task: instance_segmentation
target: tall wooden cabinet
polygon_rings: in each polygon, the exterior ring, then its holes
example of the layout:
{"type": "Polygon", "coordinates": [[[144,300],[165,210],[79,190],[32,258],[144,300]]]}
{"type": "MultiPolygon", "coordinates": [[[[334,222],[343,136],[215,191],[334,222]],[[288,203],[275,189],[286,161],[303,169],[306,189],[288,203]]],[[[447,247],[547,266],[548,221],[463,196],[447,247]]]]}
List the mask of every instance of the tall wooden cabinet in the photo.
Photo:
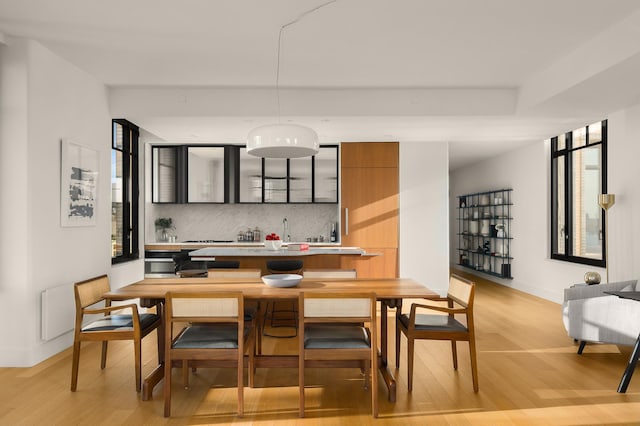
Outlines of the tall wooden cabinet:
{"type": "Polygon", "coordinates": [[[399,148],[397,142],[368,142],[366,143],[342,143],[341,148],[341,202],[342,212],[341,242],[343,246],[358,246],[363,248],[369,253],[376,255],[345,259],[343,267],[356,268],[359,277],[368,278],[398,277],[398,271],[399,163],[399,148]]]}

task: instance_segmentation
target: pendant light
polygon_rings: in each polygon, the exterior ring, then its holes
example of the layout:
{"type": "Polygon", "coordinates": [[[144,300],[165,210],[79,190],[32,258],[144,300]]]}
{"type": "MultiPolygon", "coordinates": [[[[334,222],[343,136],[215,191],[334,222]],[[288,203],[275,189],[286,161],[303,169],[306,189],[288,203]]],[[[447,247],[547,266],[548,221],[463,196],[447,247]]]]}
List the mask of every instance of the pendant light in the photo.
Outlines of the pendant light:
{"type": "Polygon", "coordinates": [[[259,157],[272,158],[297,158],[315,155],[319,152],[318,135],[314,130],[308,127],[296,124],[281,124],[280,119],[280,99],[279,86],[281,42],[283,30],[298,21],[305,16],[338,0],[332,0],[303,13],[293,21],[281,26],[278,38],[276,84],[277,105],[278,113],[278,123],[258,127],[251,130],[247,137],[246,149],[248,154],[259,157]]]}

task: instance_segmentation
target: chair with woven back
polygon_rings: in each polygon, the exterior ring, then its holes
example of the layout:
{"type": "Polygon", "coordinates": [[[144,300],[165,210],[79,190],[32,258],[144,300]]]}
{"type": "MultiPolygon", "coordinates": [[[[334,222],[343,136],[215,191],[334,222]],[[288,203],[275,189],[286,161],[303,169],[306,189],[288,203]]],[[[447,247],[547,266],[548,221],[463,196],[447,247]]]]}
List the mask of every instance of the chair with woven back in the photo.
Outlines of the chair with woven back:
{"type": "Polygon", "coordinates": [[[361,292],[355,293],[325,293],[301,292],[299,298],[299,331],[299,417],[305,417],[305,367],[342,367],[349,366],[360,367],[365,373],[365,387],[370,389],[373,418],[378,416],[377,354],[376,311],[376,298],[374,293],[361,292]],[[358,323],[369,324],[369,327],[358,325],[358,323]]]}
{"type": "Polygon", "coordinates": [[[400,345],[401,333],[407,337],[408,347],[407,361],[408,367],[408,390],[412,392],[413,375],[414,341],[418,339],[437,340],[451,340],[453,364],[454,370],[458,369],[456,341],[467,341],[469,345],[472,378],[474,391],[478,393],[478,381],[473,311],[475,283],[452,273],[450,277],[447,297],[439,300],[447,302],[447,306],[441,306],[413,303],[409,315],[403,313],[396,322],[396,367],[400,367],[400,345]],[[418,311],[426,310],[435,311],[440,314],[423,314],[418,311]],[[456,315],[464,316],[465,320],[461,322],[456,319],[456,315]]]}
{"type": "MultiPolygon", "coordinates": [[[[292,338],[297,336],[297,321],[298,315],[297,300],[279,300],[277,301],[268,301],[266,307],[264,320],[262,324],[263,334],[270,337],[283,338],[292,338]],[[267,321],[269,317],[271,328],[290,328],[294,330],[288,334],[278,334],[271,332],[266,332],[264,326],[267,321]]],[[[298,259],[272,259],[266,261],[266,268],[269,274],[301,274],[303,269],[304,264],[302,260],[298,259]]]]}
{"type": "MultiPolygon", "coordinates": [[[[74,289],[76,310],[71,382],[71,391],[76,391],[77,385],[81,345],[82,341],[102,341],[101,370],[106,367],[108,340],[132,340],[134,345],[134,358],[136,381],[136,391],[141,391],[141,339],[163,324],[161,317],[152,313],[139,313],[137,304],[111,306],[110,300],[104,299],[103,295],[110,290],[108,275],[101,275],[74,284],[74,289]],[[84,325],[86,314],[104,314],[102,318],[84,325]],[[100,302],[104,302],[104,307],[93,307],[100,302]],[[130,314],[119,314],[118,311],[130,311],[130,314]]],[[[162,336],[158,337],[159,350],[162,350],[162,336]]]]}
{"type": "Polygon", "coordinates": [[[164,380],[164,417],[171,416],[172,370],[174,362],[183,367],[183,373],[188,370],[183,366],[190,361],[194,366],[205,367],[211,366],[237,368],[237,415],[243,417],[244,407],[244,354],[248,352],[249,385],[253,387],[254,359],[254,327],[245,323],[243,297],[241,292],[224,292],[169,292],[166,296],[166,318],[164,380]]]}

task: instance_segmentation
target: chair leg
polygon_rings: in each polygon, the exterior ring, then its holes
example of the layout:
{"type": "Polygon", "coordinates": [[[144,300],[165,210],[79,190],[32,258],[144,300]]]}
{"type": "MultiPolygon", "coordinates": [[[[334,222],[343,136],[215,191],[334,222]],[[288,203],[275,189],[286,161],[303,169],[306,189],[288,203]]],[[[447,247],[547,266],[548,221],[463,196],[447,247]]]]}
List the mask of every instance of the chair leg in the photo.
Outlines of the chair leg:
{"type": "Polygon", "coordinates": [[[106,340],[102,342],[101,362],[101,369],[105,369],[106,365],[107,356],[108,342],[106,340]]]}
{"type": "Polygon", "coordinates": [[[363,365],[364,369],[364,388],[366,389],[370,389],[371,383],[371,376],[373,373],[371,370],[370,366],[370,362],[365,360],[363,365]]]}
{"type": "Polygon", "coordinates": [[[164,417],[170,417],[171,413],[171,362],[169,359],[165,359],[164,366],[164,379],[163,377],[164,385],[163,391],[164,393],[164,417]]]}
{"type": "Polygon", "coordinates": [[[586,345],[586,341],[580,341],[579,347],[577,353],[581,355],[582,354],[584,349],[586,345]]]}
{"type": "Polygon", "coordinates": [[[475,339],[473,338],[469,340],[470,357],[471,361],[471,366],[473,385],[474,392],[478,393],[479,387],[478,382],[477,361],[476,352],[475,339]]]}
{"type": "Polygon", "coordinates": [[[237,369],[237,379],[238,383],[237,384],[238,394],[237,399],[238,397],[238,411],[237,413],[238,417],[243,417],[244,405],[244,352],[239,355],[239,359],[237,369]]]}
{"type": "Polygon", "coordinates": [[[396,364],[396,368],[400,368],[400,351],[401,351],[400,347],[401,343],[401,334],[402,332],[396,321],[395,340],[395,352],[396,364]]]}
{"type": "Polygon", "coordinates": [[[136,391],[139,392],[141,391],[141,386],[142,382],[141,375],[141,340],[134,340],[134,348],[135,364],[136,386],[136,391]]]}
{"type": "Polygon", "coordinates": [[[456,341],[455,340],[451,340],[452,352],[453,366],[454,370],[457,370],[458,368],[457,349],[456,341]]]}
{"type": "MultiPolygon", "coordinates": [[[[182,367],[183,385],[185,389],[189,389],[189,371],[188,360],[183,360],[182,363],[182,367]]],[[[195,367],[194,370],[196,370],[195,367]]]]}
{"type": "Polygon", "coordinates": [[[414,339],[408,337],[407,341],[408,343],[407,365],[408,365],[407,371],[408,377],[408,391],[410,392],[412,391],[413,373],[413,368],[414,346],[414,339]]]}
{"type": "Polygon", "coordinates": [[[81,342],[79,341],[75,341],[74,344],[72,364],[71,386],[70,389],[73,392],[75,392],[77,388],[78,373],[79,365],[80,352],[81,342]]]}
{"type": "Polygon", "coordinates": [[[303,418],[305,415],[304,410],[305,412],[305,397],[304,390],[305,384],[304,371],[304,358],[303,354],[300,354],[299,359],[299,417],[303,418]]]}

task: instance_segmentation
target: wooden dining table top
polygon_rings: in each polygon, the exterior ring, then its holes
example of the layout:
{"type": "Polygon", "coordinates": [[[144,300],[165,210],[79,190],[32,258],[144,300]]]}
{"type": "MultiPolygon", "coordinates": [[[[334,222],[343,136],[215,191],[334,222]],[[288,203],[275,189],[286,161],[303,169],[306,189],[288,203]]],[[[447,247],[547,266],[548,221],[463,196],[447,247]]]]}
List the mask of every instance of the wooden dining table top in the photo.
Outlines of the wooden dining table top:
{"type": "Polygon", "coordinates": [[[422,298],[431,299],[440,297],[437,293],[423,285],[411,279],[397,278],[370,279],[366,278],[350,279],[304,279],[295,287],[283,288],[269,287],[258,278],[254,279],[240,278],[177,278],[148,278],[117,289],[113,289],[104,295],[106,299],[117,300],[126,300],[135,298],[148,299],[164,299],[167,292],[174,291],[241,291],[246,299],[293,299],[298,297],[301,292],[330,292],[334,293],[347,292],[375,292],[377,299],[389,299],[422,298]]]}

